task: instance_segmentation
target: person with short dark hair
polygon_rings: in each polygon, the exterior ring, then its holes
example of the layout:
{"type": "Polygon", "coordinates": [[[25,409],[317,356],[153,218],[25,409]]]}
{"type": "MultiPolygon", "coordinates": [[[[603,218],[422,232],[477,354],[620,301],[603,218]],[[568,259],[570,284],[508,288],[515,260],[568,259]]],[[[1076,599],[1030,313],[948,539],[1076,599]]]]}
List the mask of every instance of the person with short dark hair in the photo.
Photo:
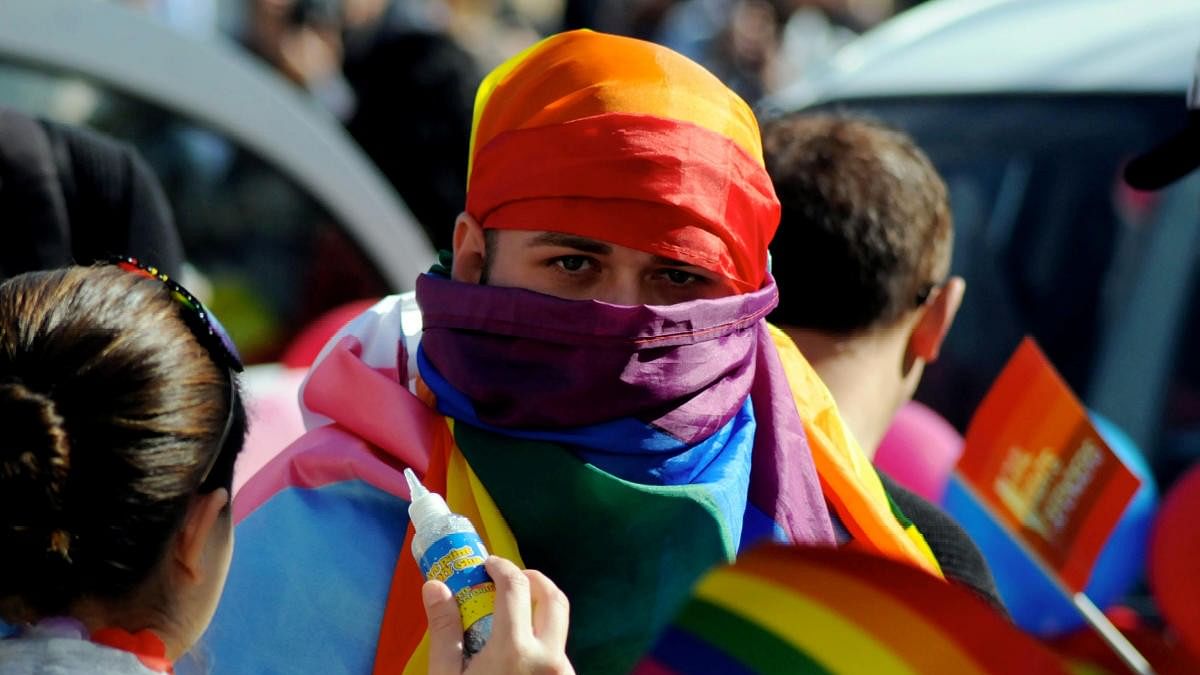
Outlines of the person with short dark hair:
{"type": "MultiPolygon", "coordinates": [[[[908,135],[870,120],[838,116],[795,114],[764,123],[764,156],[782,207],[781,225],[771,247],[781,303],[770,317],[791,337],[831,391],[849,427],[869,457],[873,455],[899,408],[912,398],[926,364],[934,361],[966,291],[963,279],[949,275],[953,234],[947,189],[933,165],[908,135]]],[[[963,529],[941,510],[880,473],[889,495],[925,536],[947,577],[973,588],[997,607],[1003,607],[986,561],[963,529]]]]}
{"type": "Polygon", "coordinates": [[[0,281],[23,272],[99,262],[117,254],[128,254],[151,260],[168,273],[177,276],[183,271],[185,255],[171,210],[158,179],[133,147],[90,129],[60,124],[0,107],[0,259],[0,281]]]}
{"type": "Polygon", "coordinates": [[[912,397],[925,365],[935,359],[964,295],[965,282],[949,275],[953,231],[945,184],[922,151],[903,133],[866,120],[819,115],[793,115],[764,124],[764,155],[782,206],[781,226],[772,244],[773,272],[780,288],[780,303],[770,318],[791,336],[833,393],[853,432],[869,455],[878,444],[897,409],[912,397]]]}

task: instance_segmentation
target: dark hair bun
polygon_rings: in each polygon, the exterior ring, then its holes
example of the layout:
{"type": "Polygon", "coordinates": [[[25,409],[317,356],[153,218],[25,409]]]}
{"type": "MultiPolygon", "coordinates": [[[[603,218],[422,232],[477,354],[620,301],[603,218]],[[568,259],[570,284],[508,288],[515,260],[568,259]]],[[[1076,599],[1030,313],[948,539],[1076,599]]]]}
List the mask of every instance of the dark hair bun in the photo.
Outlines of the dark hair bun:
{"type": "Polygon", "coordinates": [[[0,417],[6,420],[4,432],[0,437],[0,471],[5,476],[6,494],[0,498],[7,501],[17,496],[15,492],[21,492],[22,501],[29,507],[43,506],[39,510],[45,512],[60,512],[70,466],[70,448],[62,417],[58,414],[53,400],[18,383],[0,383],[0,417]]]}
{"type": "Polygon", "coordinates": [[[165,283],[110,266],[26,273],[0,283],[0,476],[0,620],[14,623],[67,614],[77,599],[126,602],[152,582],[195,494],[231,486],[234,462],[245,435],[245,411],[238,398],[231,398],[232,374],[213,360],[185,319],[186,314],[165,283]],[[215,453],[220,453],[206,485],[197,485],[215,453]]]}
{"type": "MultiPolygon", "coordinates": [[[[68,478],[71,466],[69,439],[53,399],[18,382],[0,382],[0,416],[5,422],[0,439],[0,512],[0,551],[5,551],[0,566],[0,598],[26,588],[32,578],[56,578],[58,582],[41,587],[50,595],[70,595],[70,575],[65,573],[64,566],[71,563],[72,536],[65,506],[68,478]]],[[[40,600],[54,602],[56,598],[48,597],[40,600]]]]}

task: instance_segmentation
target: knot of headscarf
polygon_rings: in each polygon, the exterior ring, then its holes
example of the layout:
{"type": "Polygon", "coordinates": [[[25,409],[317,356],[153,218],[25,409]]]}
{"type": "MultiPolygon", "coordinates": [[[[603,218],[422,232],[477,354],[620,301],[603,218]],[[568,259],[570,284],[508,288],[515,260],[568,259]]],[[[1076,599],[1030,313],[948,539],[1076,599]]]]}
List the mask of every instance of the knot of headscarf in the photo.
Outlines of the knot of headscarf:
{"type": "Polygon", "coordinates": [[[572,31],[545,39],[496,69],[484,80],[477,94],[471,144],[467,212],[486,228],[555,231],[589,237],[689,263],[719,274],[740,293],[758,290],[766,279],[767,247],[779,223],[779,204],[764,166],[757,123],[749,106],[705,69],[669,49],[640,40],[586,31],[572,31]]]}

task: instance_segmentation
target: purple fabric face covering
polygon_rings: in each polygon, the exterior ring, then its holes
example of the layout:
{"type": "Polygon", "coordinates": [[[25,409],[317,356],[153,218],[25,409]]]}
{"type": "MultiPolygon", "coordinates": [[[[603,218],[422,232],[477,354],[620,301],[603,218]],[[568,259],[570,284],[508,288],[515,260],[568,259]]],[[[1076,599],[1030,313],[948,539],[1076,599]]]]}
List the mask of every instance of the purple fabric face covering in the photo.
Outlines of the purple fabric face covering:
{"type": "Polygon", "coordinates": [[[832,545],[836,540],[823,493],[782,365],[764,320],[778,300],[774,281],[755,293],[667,306],[618,306],[596,301],[570,301],[520,289],[465,284],[427,273],[417,280],[417,299],[423,314],[422,350],[441,376],[470,400],[480,420],[496,427],[519,429],[567,429],[634,417],[689,444],[702,440],[721,428],[750,397],[753,403],[756,428],[749,491],[749,501],[782,529],[784,542],[832,545]]]}
{"type": "Polygon", "coordinates": [[[760,322],[778,302],[774,282],[754,293],[666,306],[621,306],[595,301],[571,301],[525,290],[460,283],[427,273],[417,280],[417,298],[423,318],[422,350],[441,374],[473,402],[480,420],[502,428],[566,428],[590,425],[632,416],[688,443],[704,439],[730,420],[751,392],[760,322]]]}

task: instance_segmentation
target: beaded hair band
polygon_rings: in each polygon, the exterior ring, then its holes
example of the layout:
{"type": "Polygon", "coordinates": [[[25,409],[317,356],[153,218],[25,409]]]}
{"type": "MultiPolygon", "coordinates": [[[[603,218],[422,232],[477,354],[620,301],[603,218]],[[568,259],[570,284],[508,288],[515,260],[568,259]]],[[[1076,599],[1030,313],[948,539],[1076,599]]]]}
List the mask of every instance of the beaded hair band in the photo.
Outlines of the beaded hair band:
{"type": "Polygon", "coordinates": [[[233,373],[244,371],[244,365],[234,343],[224,328],[214,315],[206,309],[202,302],[180,284],[158,268],[144,263],[133,257],[124,256],[113,258],[110,262],[125,271],[156,280],[166,285],[174,298],[184,310],[181,315],[198,340],[206,349],[216,365],[229,371],[228,411],[220,440],[201,476],[200,485],[205,483],[216,464],[233,425],[238,393],[233,373]]]}

